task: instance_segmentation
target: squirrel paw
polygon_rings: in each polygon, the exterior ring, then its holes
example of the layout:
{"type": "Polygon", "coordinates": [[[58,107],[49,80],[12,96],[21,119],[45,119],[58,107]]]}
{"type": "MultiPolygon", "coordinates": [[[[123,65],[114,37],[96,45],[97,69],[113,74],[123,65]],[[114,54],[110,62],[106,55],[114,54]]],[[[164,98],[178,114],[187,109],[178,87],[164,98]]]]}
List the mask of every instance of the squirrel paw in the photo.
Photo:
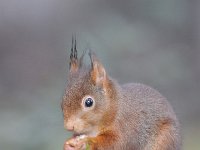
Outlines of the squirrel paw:
{"type": "Polygon", "coordinates": [[[84,135],[79,136],[75,137],[74,137],[66,141],[64,145],[64,150],[86,150],[87,144],[86,145],[86,140],[84,135]]]}

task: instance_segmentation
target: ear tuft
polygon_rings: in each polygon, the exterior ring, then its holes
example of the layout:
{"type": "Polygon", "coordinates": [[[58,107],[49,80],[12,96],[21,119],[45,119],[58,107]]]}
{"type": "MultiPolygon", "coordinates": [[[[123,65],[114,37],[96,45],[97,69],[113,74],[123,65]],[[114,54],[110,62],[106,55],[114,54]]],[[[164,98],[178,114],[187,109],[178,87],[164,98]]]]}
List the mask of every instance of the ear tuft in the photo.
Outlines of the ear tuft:
{"type": "Polygon", "coordinates": [[[83,65],[83,59],[87,51],[88,50],[84,50],[79,60],[79,67],[81,68],[83,65]]]}
{"type": "Polygon", "coordinates": [[[76,38],[75,36],[75,41],[74,43],[74,38],[72,35],[72,44],[70,58],[70,66],[69,64],[70,68],[70,72],[72,73],[77,72],[77,71],[79,67],[77,54],[76,43],[76,38]]]}
{"type": "Polygon", "coordinates": [[[106,82],[107,78],[106,72],[103,66],[96,56],[94,52],[90,50],[89,54],[91,61],[91,70],[90,72],[91,78],[95,85],[102,86],[104,86],[106,82]]]}

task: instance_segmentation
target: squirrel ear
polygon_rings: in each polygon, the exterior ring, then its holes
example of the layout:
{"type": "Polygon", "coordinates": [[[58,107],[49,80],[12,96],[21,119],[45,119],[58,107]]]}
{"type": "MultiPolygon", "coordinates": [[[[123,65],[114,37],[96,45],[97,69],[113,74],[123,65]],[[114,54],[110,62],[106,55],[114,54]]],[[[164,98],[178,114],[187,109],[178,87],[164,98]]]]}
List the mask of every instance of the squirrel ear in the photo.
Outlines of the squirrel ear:
{"type": "Polygon", "coordinates": [[[103,66],[98,59],[95,54],[95,53],[90,50],[89,54],[91,61],[91,73],[90,71],[91,78],[95,85],[102,86],[104,86],[107,77],[106,72],[103,66]]]}
{"type": "Polygon", "coordinates": [[[78,68],[79,70],[79,65],[77,55],[76,42],[76,38],[75,36],[75,41],[74,43],[74,38],[72,35],[72,44],[70,58],[70,63],[69,68],[70,66],[70,72],[72,73],[77,72],[78,68]]]}

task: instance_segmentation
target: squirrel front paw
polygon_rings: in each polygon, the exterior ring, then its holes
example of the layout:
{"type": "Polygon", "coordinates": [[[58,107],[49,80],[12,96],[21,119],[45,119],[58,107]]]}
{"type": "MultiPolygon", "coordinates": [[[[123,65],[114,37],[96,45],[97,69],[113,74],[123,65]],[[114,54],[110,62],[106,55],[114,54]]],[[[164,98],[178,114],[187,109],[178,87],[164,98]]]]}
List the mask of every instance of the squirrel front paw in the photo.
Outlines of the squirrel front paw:
{"type": "Polygon", "coordinates": [[[64,150],[87,150],[87,144],[86,140],[87,142],[86,137],[85,135],[79,135],[81,136],[77,136],[70,139],[65,142],[64,146],[64,150]]]}

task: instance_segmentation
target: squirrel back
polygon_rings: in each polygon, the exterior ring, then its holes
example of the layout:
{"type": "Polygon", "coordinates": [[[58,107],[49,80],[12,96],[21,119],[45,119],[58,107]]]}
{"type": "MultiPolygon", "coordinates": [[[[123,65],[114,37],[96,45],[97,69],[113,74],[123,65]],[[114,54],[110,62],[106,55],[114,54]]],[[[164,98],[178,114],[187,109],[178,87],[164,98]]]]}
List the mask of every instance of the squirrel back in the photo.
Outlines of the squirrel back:
{"type": "Polygon", "coordinates": [[[126,140],[126,145],[131,146],[125,149],[142,149],[149,150],[153,149],[164,150],[180,150],[180,137],[179,124],[175,114],[171,106],[167,100],[159,92],[152,88],[146,85],[137,83],[130,83],[128,84],[122,85],[119,93],[121,98],[118,102],[118,119],[116,119],[118,125],[124,139],[123,144],[126,140]],[[135,141],[133,144],[133,139],[129,137],[134,137],[135,141]],[[120,122],[126,122],[125,125],[120,122]],[[160,144],[159,148],[155,148],[159,146],[160,144]]]}
{"type": "Polygon", "coordinates": [[[179,126],[176,116],[171,106],[165,98],[160,93],[148,86],[141,84],[132,83],[121,85],[107,74],[102,64],[92,51],[89,52],[91,62],[91,66],[87,67],[83,65],[83,61],[84,53],[79,60],[77,57],[76,42],[74,47],[72,47],[70,59],[70,71],[66,90],[61,105],[63,111],[65,128],[74,133],[73,137],[65,143],[64,150],[69,150],[86,149],[86,145],[92,150],[170,150],[178,150],[181,148],[181,144],[179,126]]]}

